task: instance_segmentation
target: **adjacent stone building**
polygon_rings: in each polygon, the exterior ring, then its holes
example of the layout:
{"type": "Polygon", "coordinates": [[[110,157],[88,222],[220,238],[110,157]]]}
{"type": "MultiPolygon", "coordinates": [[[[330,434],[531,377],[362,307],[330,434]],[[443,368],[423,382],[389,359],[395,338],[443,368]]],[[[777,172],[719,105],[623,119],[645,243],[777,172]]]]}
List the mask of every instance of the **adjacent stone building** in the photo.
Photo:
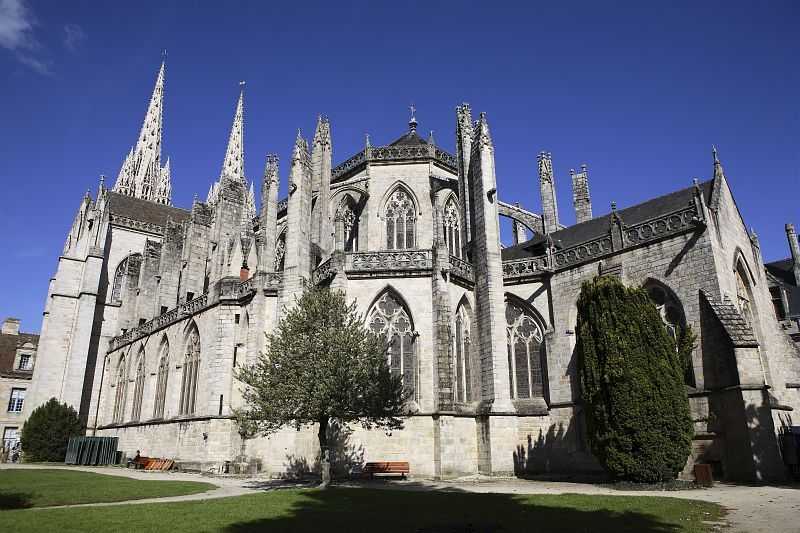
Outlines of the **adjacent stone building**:
{"type": "Polygon", "coordinates": [[[30,386],[36,359],[39,336],[35,334],[20,332],[20,320],[16,318],[6,318],[0,331],[0,403],[3,410],[0,413],[0,434],[3,439],[0,446],[7,451],[12,449],[19,441],[22,428],[27,416],[24,412],[25,399],[30,386]]]}
{"type": "Polygon", "coordinates": [[[794,224],[786,224],[785,229],[789,245],[790,255],[787,259],[766,263],[767,281],[776,316],[785,332],[800,346],[800,247],[794,224]]]}
{"type": "Polygon", "coordinates": [[[628,284],[646,286],[670,331],[691,324],[699,339],[686,380],[696,431],[691,460],[712,463],[718,475],[731,479],[777,479],[785,475],[776,435],[800,404],[800,356],[775,316],[758,242],[746,229],[715,151],[712,177],[670,194],[594,217],[586,167],[571,173],[577,224],[567,227],[560,222],[556,200],[556,173],[551,153],[538,154],[538,178],[544,210],[538,214],[499,199],[492,135],[483,112],[474,122],[469,105],[458,106],[455,118],[456,155],[419,136],[415,117],[395,142],[365,147],[334,167],[330,122],[321,116],[310,144],[298,133],[289,167],[288,196],[280,201],[278,157],[267,155],[258,210],[252,184],[244,176],[244,103],[240,94],[220,175],[203,202],[195,200],[189,210],[171,206],[170,163],[161,164],[161,142],[164,69],[162,65],[139,139],[126,158],[113,189],[101,182],[96,196],[83,198],[49,288],[42,329],[41,370],[35,373],[29,409],[54,396],[77,407],[91,434],[118,436],[123,451],[174,458],[185,467],[215,468],[244,454],[269,473],[280,476],[314,464],[317,453],[315,430],[285,429],[270,437],[242,441],[231,412],[242,400],[235,372],[264,349],[265,338],[306,282],[343,290],[364,315],[368,327],[389,339],[388,361],[413,392],[405,429],[388,434],[357,429],[338,436],[337,445],[352,461],[409,460],[413,475],[427,477],[530,472],[596,471],[598,466],[586,447],[575,354],[576,302],[581,283],[599,274],[616,275],[628,284]],[[499,217],[511,218],[515,246],[501,247],[499,217]]]}

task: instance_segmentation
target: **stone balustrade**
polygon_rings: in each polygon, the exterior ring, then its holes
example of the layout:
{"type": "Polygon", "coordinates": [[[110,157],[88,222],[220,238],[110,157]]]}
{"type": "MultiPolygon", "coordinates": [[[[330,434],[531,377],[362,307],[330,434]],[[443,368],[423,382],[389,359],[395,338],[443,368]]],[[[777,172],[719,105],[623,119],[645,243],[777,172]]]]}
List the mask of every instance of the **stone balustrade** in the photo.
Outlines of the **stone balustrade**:
{"type": "Polygon", "coordinates": [[[515,280],[525,278],[531,276],[541,275],[549,271],[547,255],[507,261],[504,261],[502,266],[503,270],[503,276],[504,280],[515,280]]]}
{"type": "Polygon", "coordinates": [[[450,270],[451,274],[464,280],[474,283],[474,270],[472,264],[462,259],[452,255],[449,256],[450,270]]]}
{"type": "Polygon", "coordinates": [[[396,272],[421,272],[430,271],[433,266],[433,258],[432,251],[428,249],[415,249],[411,250],[392,250],[369,252],[357,252],[348,254],[346,260],[346,272],[363,272],[367,273],[396,272]]]}

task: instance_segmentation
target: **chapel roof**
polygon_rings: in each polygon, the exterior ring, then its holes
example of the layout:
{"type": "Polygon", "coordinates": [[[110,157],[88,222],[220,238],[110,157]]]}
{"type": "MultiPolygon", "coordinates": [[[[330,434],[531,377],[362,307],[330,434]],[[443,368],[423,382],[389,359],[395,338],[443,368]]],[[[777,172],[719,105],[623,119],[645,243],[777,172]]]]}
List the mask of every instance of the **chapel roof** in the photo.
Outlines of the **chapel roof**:
{"type": "Polygon", "coordinates": [[[180,208],[166,205],[125,195],[108,190],[108,204],[112,214],[142,222],[162,226],[166,225],[167,218],[176,222],[181,222],[189,219],[190,215],[190,211],[180,208]]]}
{"type": "MultiPolygon", "coordinates": [[[[694,192],[694,185],[680,190],[660,196],[615,212],[626,225],[634,225],[676,211],[685,206],[692,200],[694,192]]],[[[587,221],[564,228],[550,234],[551,239],[557,248],[563,249],[595,239],[608,234],[611,223],[612,214],[608,213],[591,219],[587,221]]],[[[547,239],[544,235],[536,234],[533,238],[525,242],[502,250],[502,260],[509,260],[541,255],[547,239]]],[[[699,184],[705,200],[709,201],[712,189],[713,180],[708,180],[699,184]]]]}

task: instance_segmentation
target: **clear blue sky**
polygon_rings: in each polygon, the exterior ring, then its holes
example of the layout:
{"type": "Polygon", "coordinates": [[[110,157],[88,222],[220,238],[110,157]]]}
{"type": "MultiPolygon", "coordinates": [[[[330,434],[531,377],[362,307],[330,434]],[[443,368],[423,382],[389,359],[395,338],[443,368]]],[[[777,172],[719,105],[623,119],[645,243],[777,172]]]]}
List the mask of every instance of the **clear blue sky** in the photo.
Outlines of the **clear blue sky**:
{"type": "Polygon", "coordinates": [[[689,185],[693,177],[707,179],[711,173],[711,145],[716,143],[745,221],[756,229],[767,261],[788,256],[783,223],[800,223],[797,200],[800,187],[800,74],[799,1],[725,2],[333,2],[71,2],[0,0],[0,174],[5,198],[1,211],[0,316],[20,316],[25,331],[38,331],[48,283],[82,195],[88,188],[95,194],[100,173],[113,179],[139,131],[162,52],[167,49],[164,156],[171,156],[175,205],[188,207],[195,192],[204,198],[209,185],[219,174],[240,80],[246,80],[245,172],[258,183],[268,151],[281,154],[283,177],[297,127],[311,136],[318,112],[331,117],[335,163],[361,149],[365,131],[376,145],[389,142],[406,130],[409,103],[416,103],[420,131],[434,130],[438,144],[453,150],[456,104],[470,101],[474,112],[487,111],[495,143],[500,198],[539,210],[535,155],[541,150],[552,151],[562,220],[573,222],[568,169],[587,162],[595,214],[606,213],[612,200],[622,207],[689,185]]]}

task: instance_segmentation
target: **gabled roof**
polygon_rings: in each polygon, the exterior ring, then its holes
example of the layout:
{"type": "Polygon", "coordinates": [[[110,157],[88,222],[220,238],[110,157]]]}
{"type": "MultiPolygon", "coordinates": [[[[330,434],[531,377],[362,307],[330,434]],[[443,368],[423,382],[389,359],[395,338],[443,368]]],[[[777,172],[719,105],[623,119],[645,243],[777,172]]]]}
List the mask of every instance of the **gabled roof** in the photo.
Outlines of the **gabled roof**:
{"type": "MultiPolygon", "coordinates": [[[[680,209],[686,206],[693,200],[694,186],[666,194],[615,212],[626,225],[635,225],[680,209]]],[[[611,212],[578,224],[572,225],[552,233],[550,237],[557,248],[563,249],[601,237],[608,234],[611,224],[611,212]]],[[[531,240],[502,250],[502,260],[508,260],[529,257],[543,254],[547,236],[537,234],[531,240]]],[[[714,180],[708,180],[699,184],[705,200],[709,200],[714,180]]]]}
{"type": "Polygon", "coordinates": [[[17,371],[14,366],[17,348],[22,346],[27,343],[31,343],[35,346],[38,346],[39,334],[20,333],[16,335],[6,334],[0,334],[0,375],[14,377],[31,378],[32,371],[17,371]]]}
{"type": "Polygon", "coordinates": [[[189,219],[190,215],[189,211],[184,209],[165,205],[117,193],[108,190],[108,205],[111,213],[123,217],[139,221],[162,226],[166,225],[167,218],[169,218],[176,222],[181,222],[189,219]]]}

